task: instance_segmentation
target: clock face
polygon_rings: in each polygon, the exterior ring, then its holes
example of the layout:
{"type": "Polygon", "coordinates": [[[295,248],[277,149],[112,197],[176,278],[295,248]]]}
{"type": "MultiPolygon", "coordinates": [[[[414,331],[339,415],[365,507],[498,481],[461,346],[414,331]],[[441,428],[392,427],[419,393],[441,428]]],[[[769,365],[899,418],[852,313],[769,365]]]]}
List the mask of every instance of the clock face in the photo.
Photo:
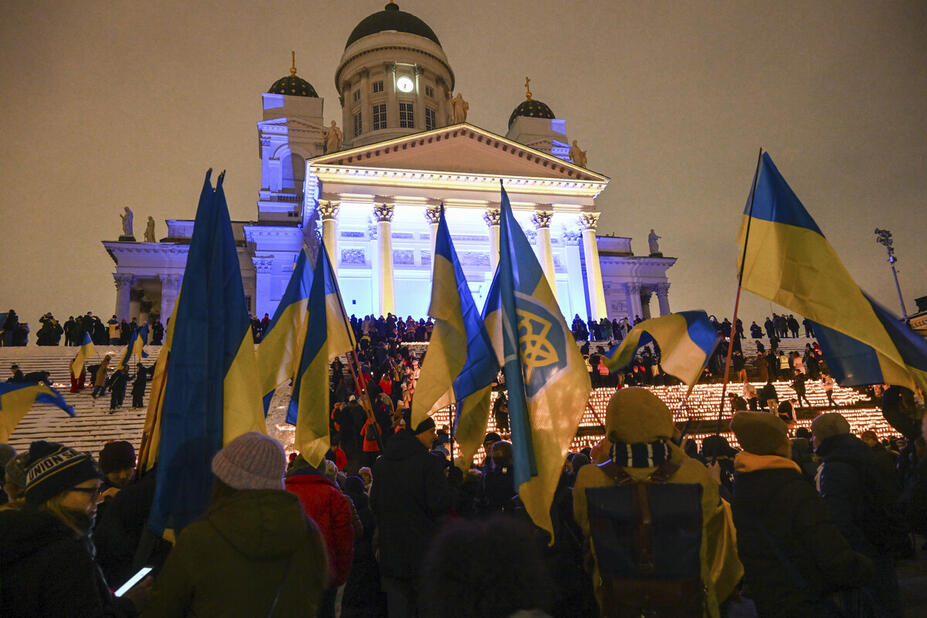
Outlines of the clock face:
{"type": "Polygon", "coordinates": [[[399,91],[406,93],[411,92],[414,88],[414,84],[411,78],[407,76],[400,76],[397,80],[396,84],[399,91]]]}

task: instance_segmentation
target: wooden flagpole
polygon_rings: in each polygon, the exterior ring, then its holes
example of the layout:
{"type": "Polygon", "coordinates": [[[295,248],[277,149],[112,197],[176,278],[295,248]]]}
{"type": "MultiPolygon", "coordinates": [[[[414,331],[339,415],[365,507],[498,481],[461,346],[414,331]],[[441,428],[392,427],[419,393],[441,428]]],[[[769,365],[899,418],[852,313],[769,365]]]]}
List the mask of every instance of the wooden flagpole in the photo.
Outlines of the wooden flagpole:
{"type": "Polygon", "coordinates": [[[756,188],[762,162],[763,149],[760,147],[757,163],[750,194],[750,203],[748,211],[748,216],[743,248],[738,276],[738,282],[731,326],[731,333],[729,341],[724,373],[723,384],[716,428],[716,435],[720,434],[730,370],[734,338],[737,333],[736,327],[738,316],[739,302],[742,286],[742,281],[746,256],[746,251],[748,242],[754,204],[756,188]]]}

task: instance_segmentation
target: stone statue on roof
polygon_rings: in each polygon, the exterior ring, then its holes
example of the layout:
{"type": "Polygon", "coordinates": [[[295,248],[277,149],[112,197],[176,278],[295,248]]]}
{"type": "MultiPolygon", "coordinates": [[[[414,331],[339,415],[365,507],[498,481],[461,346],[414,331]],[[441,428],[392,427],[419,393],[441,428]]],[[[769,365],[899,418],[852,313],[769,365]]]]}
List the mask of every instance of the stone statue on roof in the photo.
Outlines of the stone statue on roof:
{"type": "Polygon", "coordinates": [[[342,149],[343,139],[343,133],[334,120],[332,120],[329,128],[325,131],[326,143],[326,153],[330,153],[338,151],[342,149]]]}
{"type": "Polygon", "coordinates": [[[133,212],[127,205],[124,209],[124,214],[119,215],[121,219],[123,230],[123,235],[129,237],[134,237],[133,228],[133,212]]]}
{"type": "Polygon", "coordinates": [[[576,140],[573,141],[569,151],[569,155],[575,165],[586,168],[587,164],[587,158],[586,151],[580,149],[576,140]]]}
{"type": "Polygon", "coordinates": [[[651,255],[661,255],[663,254],[660,252],[658,240],[662,237],[657,235],[653,229],[651,229],[648,238],[649,247],[651,255]]]}
{"type": "Polygon", "coordinates": [[[462,95],[459,91],[456,96],[450,99],[451,117],[452,124],[462,123],[466,121],[469,108],[467,101],[463,99],[462,95]]]}
{"type": "Polygon", "coordinates": [[[155,238],[155,222],[152,216],[149,216],[147,222],[146,229],[144,235],[144,241],[150,243],[157,242],[155,238]]]}

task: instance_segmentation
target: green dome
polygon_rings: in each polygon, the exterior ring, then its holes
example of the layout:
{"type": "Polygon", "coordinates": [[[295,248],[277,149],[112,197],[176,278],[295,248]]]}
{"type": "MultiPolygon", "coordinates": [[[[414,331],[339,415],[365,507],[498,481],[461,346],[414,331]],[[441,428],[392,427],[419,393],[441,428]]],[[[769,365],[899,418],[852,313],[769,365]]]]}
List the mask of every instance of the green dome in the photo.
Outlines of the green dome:
{"type": "Polygon", "coordinates": [[[318,94],[312,85],[307,81],[293,74],[291,74],[276,81],[268,90],[269,93],[293,96],[312,97],[317,98],[318,94]]]}
{"type": "Polygon", "coordinates": [[[549,106],[542,102],[532,99],[527,99],[516,107],[510,116],[508,124],[510,128],[517,116],[552,119],[556,118],[549,106]]]}
{"type": "Polygon", "coordinates": [[[414,34],[429,39],[440,46],[440,42],[434,32],[425,22],[411,14],[399,10],[398,4],[391,2],[385,6],[384,10],[370,15],[360,22],[351,33],[346,43],[345,48],[361,38],[384,31],[394,31],[414,34]]]}

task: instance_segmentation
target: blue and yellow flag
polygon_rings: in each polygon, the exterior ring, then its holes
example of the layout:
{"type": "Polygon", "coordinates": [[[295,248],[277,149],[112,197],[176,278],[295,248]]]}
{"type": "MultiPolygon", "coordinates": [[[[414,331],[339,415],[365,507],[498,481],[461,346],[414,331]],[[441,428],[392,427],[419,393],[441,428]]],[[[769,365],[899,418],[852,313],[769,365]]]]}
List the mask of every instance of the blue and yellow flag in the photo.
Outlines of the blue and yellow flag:
{"type": "Polygon", "coordinates": [[[75,416],[75,411],[64,399],[58,391],[41,383],[3,382],[0,386],[0,443],[6,443],[18,424],[35,403],[40,403],[54,405],[62,409],[71,416],[75,416]]]}
{"type": "Polygon", "coordinates": [[[436,320],[417,384],[411,410],[411,424],[414,428],[427,417],[450,404],[457,404],[454,420],[455,435],[461,411],[460,405],[466,398],[491,385],[497,376],[499,364],[456,253],[442,206],[436,238],[431,298],[428,314],[436,320]]]}
{"type": "Polygon", "coordinates": [[[95,347],[90,337],[89,332],[85,332],[82,341],[75,357],[70,366],[70,371],[72,375],[76,377],[79,376],[83,368],[87,358],[96,355],[95,347]]]}
{"type": "Polygon", "coordinates": [[[877,308],[855,282],[820,229],[783,178],[767,153],[763,153],[754,180],[755,187],[748,200],[739,237],[743,260],[742,287],[804,316],[813,322],[826,359],[835,362],[835,378],[840,384],[881,383],[904,386],[913,390],[917,385],[927,389],[927,356],[918,348],[907,344],[910,340],[903,332],[907,327],[894,323],[887,311],[877,308]],[[840,358],[853,360],[845,369],[840,369],[840,358]],[[836,374],[844,375],[845,381],[837,379],[836,374]]]}
{"type": "Polygon", "coordinates": [[[333,270],[327,252],[323,242],[319,249],[308,304],[308,324],[298,370],[294,381],[293,392],[286,420],[296,426],[295,437],[295,447],[311,465],[318,467],[330,447],[329,420],[330,391],[329,386],[329,364],[334,358],[352,351],[356,345],[333,270]]]}
{"type": "Polygon", "coordinates": [[[178,532],[206,511],[213,482],[211,460],[217,451],[235,437],[249,431],[266,432],[250,321],[242,283],[237,251],[220,176],[215,191],[211,187],[207,173],[197,212],[182,285],[172,322],[173,330],[166,370],[157,458],[157,487],[148,525],[159,534],[169,528],[178,532]]]}
{"type": "Polygon", "coordinates": [[[550,509],[566,455],[586,406],[591,388],[590,379],[584,361],[532,248],[515,219],[506,192],[502,189],[501,206],[499,280],[499,328],[488,327],[495,346],[500,336],[512,434],[515,485],[522,501],[535,524],[553,534],[550,509]]]}
{"type": "Polygon", "coordinates": [[[300,251],[286,289],[257,351],[257,357],[260,374],[265,416],[276,388],[293,377],[296,373],[305,336],[308,300],[314,273],[308,263],[308,257],[304,247],[300,251]]]}
{"type": "Polygon", "coordinates": [[[125,351],[114,369],[118,370],[129,366],[132,357],[136,357],[140,360],[149,356],[144,350],[144,347],[147,343],[149,328],[147,323],[134,331],[131,336],[125,351]]]}
{"type": "Polygon", "coordinates": [[[720,339],[720,335],[712,325],[705,311],[698,310],[680,312],[646,320],[633,327],[621,344],[608,352],[603,359],[603,363],[612,371],[626,367],[633,359],[638,349],[653,341],[660,349],[660,364],[665,372],[679,379],[692,388],[697,381],[720,339]]]}

